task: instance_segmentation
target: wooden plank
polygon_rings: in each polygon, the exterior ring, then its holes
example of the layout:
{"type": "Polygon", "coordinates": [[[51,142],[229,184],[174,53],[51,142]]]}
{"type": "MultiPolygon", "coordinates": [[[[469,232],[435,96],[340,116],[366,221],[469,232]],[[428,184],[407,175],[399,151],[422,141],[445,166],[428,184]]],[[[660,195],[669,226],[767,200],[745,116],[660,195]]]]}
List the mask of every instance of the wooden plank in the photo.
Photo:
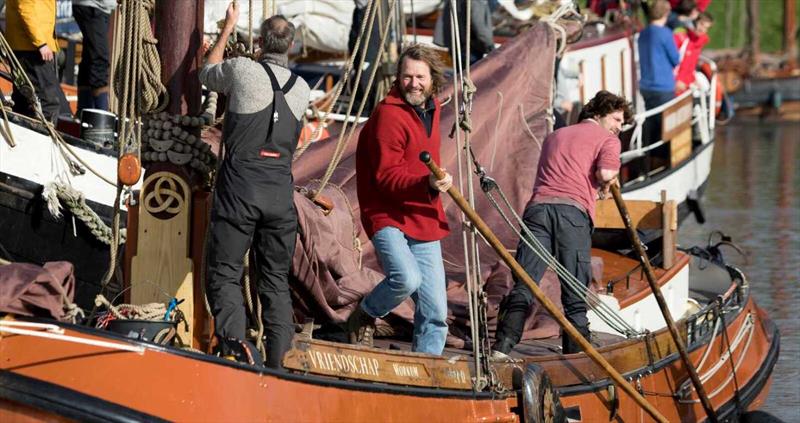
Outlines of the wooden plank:
{"type": "Polygon", "coordinates": [[[626,76],[627,72],[626,73],[625,58],[625,49],[620,50],[620,67],[621,89],[621,95],[623,98],[627,98],[626,80],[626,76]]]}
{"type": "Polygon", "coordinates": [[[296,336],[293,342],[293,346],[284,357],[284,367],[305,373],[360,380],[373,381],[403,385],[472,390],[470,367],[466,359],[453,359],[425,354],[390,350],[382,350],[353,345],[317,340],[296,336]]]}
{"type": "Polygon", "coordinates": [[[666,191],[661,191],[661,197],[663,210],[662,215],[663,234],[662,239],[662,255],[663,259],[662,268],[669,269],[673,267],[675,263],[676,246],[677,236],[677,215],[676,204],[674,200],[666,200],[666,191]]]}
{"type": "MultiPolygon", "coordinates": [[[[662,209],[660,204],[655,202],[643,200],[626,200],[625,203],[631,217],[632,224],[639,229],[661,229],[663,225],[662,222],[662,209]]],[[[625,229],[625,225],[621,217],[616,205],[612,199],[607,199],[596,202],[595,219],[594,223],[595,228],[614,229],[625,229]]]]}
{"type": "Polygon", "coordinates": [[[671,140],[677,135],[687,129],[691,130],[691,125],[693,105],[693,99],[691,95],[687,95],[682,100],[666,109],[662,113],[662,140],[671,140]]]}
{"type": "MultiPolygon", "coordinates": [[[[587,101],[586,100],[585,87],[587,86],[584,84],[580,84],[579,87],[580,101],[581,105],[585,105],[587,101]]],[[[584,73],[585,68],[584,67],[584,61],[582,60],[578,62],[579,72],[579,77],[581,81],[587,81],[586,77],[584,73]]]]}
{"type": "Polygon", "coordinates": [[[601,75],[601,89],[603,90],[607,90],[606,71],[606,55],[602,55],[600,59],[601,75]]]}
{"type": "Polygon", "coordinates": [[[681,132],[674,135],[669,141],[670,147],[670,163],[673,168],[685,161],[691,155],[692,151],[691,127],[688,127],[681,132]]]}
{"type": "Polygon", "coordinates": [[[178,326],[178,335],[185,344],[191,344],[191,334],[194,317],[192,260],[190,259],[189,238],[191,202],[191,191],[187,183],[180,177],[170,172],[158,172],[146,177],[140,196],[140,205],[137,253],[132,259],[131,270],[131,303],[142,304],[157,302],[166,303],[172,297],[185,300],[179,307],[190,326],[188,332],[183,324],[178,326]]]}

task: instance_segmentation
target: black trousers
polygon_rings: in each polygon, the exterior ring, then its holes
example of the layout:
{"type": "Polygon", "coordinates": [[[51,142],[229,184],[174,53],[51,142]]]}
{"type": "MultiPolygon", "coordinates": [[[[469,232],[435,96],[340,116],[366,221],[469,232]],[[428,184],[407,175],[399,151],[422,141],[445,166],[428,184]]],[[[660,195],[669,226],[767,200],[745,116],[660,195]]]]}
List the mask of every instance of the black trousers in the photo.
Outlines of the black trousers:
{"type": "MultiPolygon", "coordinates": [[[[287,203],[286,195],[264,190],[263,195],[264,201],[260,204],[246,202],[224,186],[217,186],[212,213],[208,254],[208,295],[215,321],[215,332],[218,337],[227,338],[245,339],[247,322],[245,306],[241,283],[244,256],[250,247],[255,250],[258,272],[257,291],[262,303],[262,319],[265,325],[267,355],[266,366],[281,369],[283,356],[290,347],[294,333],[293,312],[289,284],[289,275],[296,241],[297,225],[296,212],[290,195],[287,203]],[[236,209],[219,204],[239,204],[236,209]]],[[[280,188],[275,190],[282,192],[288,190],[280,188]]]]}
{"type": "Polygon", "coordinates": [[[107,86],[109,77],[109,54],[108,43],[109,21],[110,15],[95,7],[72,5],[73,15],[83,35],[83,46],[81,62],[79,66],[78,86],[96,89],[107,86]]]}
{"type": "MultiPolygon", "coordinates": [[[[591,222],[587,214],[574,206],[562,204],[536,204],[526,208],[523,217],[523,222],[541,244],[573,275],[586,287],[591,277],[591,222]]],[[[515,285],[501,304],[496,338],[495,349],[505,353],[520,341],[526,320],[529,316],[535,299],[531,291],[524,282],[515,278],[515,285]]],[[[561,277],[561,300],[566,318],[586,337],[589,333],[589,324],[586,315],[587,307],[585,301],[565,286],[561,277]]],[[[538,284],[549,266],[521,240],[517,248],[516,259],[538,284]]],[[[578,352],[578,346],[568,336],[563,335],[565,353],[578,352]]]]}
{"type": "MultiPolygon", "coordinates": [[[[60,114],[71,115],[69,105],[60,86],[55,60],[46,62],[41,58],[41,54],[37,51],[13,51],[34,87],[42,108],[45,118],[54,122],[60,114]]],[[[23,95],[21,89],[26,89],[15,84],[13,88],[12,97],[14,104],[12,111],[31,117],[35,117],[35,112],[28,98],[23,95]]]]}

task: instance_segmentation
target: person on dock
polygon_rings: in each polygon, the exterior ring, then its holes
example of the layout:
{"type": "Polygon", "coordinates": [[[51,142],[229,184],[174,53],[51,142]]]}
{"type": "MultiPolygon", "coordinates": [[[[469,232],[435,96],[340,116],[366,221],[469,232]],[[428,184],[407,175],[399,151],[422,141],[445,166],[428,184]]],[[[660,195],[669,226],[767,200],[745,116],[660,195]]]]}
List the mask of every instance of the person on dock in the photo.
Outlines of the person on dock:
{"type": "Polygon", "coordinates": [[[72,0],[72,6],[73,16],[82,33],[83,39],[82,56],[78,74],[78,111],[85,109],[92,109],[109,110],[108,86],[109,82],[109,24],[110,16],[117,4],[117,0],[72,0]]]}
{"type": "MultiPolygon", "coordinates": [[[[540,243],[584,286],[588,286],[591,278],[591,237],[596,199],[602,198],[607,194],[619,171],[621,146],[618,136],[624,123],[630,120],[632,115],[630,106],[624,98],[601,90],[582,108],[580,123],[556,130],[544,140],[532,196],[524,211],[523,222],[540,243]]],[[[515,279],[515,285],[501,303],[498,326],[492,350],[494,358],[504,358],[521,339],[525,322],[530,314],[534,299],[532,292],[523,281],[515,279]]],[[[561,279],[561,300],[566,318],[586,339],[590,338],[589,323],[586,316],[587,304],[580,294],[573,292],[561,279]]],[[[545,261],[520,240],[515,258],[535,281],[540,281],[547,268],[545,261]]],[[[562,353],[567,354],[580,352],[579,344],[565,333],[562,336],[562,353]]]]}
{"type": "MultiPolygon", "coordinates": [[[[54,36],[56,20],[56,0],[9,0],[6,4],[6,36],[8,43],[31,82],[39,101],[44,118],[54,123],[61,114],[71,116],[69,105],[61,87],[55,57],[59,48],[54,36]]],[[[36,117],[35,107],[26,87],[19,84],[15,79],[12,93],[13,111],[31,117],[36,117]]]]}
{"type": "Polygon", "coordinates": [[[233,1],[227,10],[224,26],[199,75],[201,81],[211,90],[224,93],[228,98],[223,134],[225,154],[218,175],[212,206],[208,250],[208,296],[215,322],[215,331],[222,355],[231,355],[246,336],[246,315],[241,283],[244,256],[252,246],[256,254],[258,273],[257,292],[264,306],[262,318],[266,325],[267,354],[266,366],[281,369],[283,356],[290,347],[294,332],[292,304],[288,280],[294,251],[297,227],[297,216],[293,201],[292,159],[302,125],[301,120],[308,103],[310,90],[306,82],[289,70],[287,53],[294,39],[295,28],[285,17],[277,15],[264,21],[260,28],[261,57],[257,62],[243,56],[223,61],[224,48],[237,22],[239,11],[237,3],[233,1]]]}
{"type": "Polygon", "coordinates": [[[356,154],[357,191],[363,227],[372,241],[386,277],[359,304],[346,323],[351,342],[371,346],[376,318],[382,318],[411,296],[415,303],[413,350],[438,355],[442,353],[448,330],[446,284],[440,241],[450,232],[440,197],[453,184],[450,174],[438,181],[418,158],[422,151],[430,151],[434,161],[439,162],[440,134],[440,105],[435,96],[444,84],[443,67],[435,50],[419,45],[412,45],[401,54],[394,87],[378,105],[360,133],[356,154]]]}
{"type": "MultiPolygon", "coordinates": [[[[645,103],[646,109],[650,110],[670,101],[675,97],[675,82],[674,69],[679,63],[680,57],[671,30],[665,26],[670,10],[670,6],[667,0],[657,0],[650,9],[650,24],[639,34],[638,46],[640,73],[639,89],[645,103]]],[[[644,144],[648,145],[660,140],[660,133],[661,123],[660,114],[649,118],[645,121],[643,130],[644,144]]]]}

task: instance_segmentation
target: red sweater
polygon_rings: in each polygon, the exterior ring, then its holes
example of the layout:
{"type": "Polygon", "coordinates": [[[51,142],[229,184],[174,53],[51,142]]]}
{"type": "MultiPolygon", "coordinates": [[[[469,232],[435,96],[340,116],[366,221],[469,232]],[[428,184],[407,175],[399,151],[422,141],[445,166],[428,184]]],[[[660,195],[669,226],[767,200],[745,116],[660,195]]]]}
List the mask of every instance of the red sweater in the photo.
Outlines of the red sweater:
{"type": "Polygon", "coordinates": [[[429,169],[418,159],[421,151],[429,151],[435,163],[440,163],[440,132],[439,128],[440,106],[436,98],[431,136],[429,137],[422,121],[412,107],[401,98],[395,87],[375,109],[360,134],[356,154],[357,193],[361,211],[361,221],[370,239],[379,230],[388,226],[396,227],[409,237],[421,241],[441,240],[450,232],[439,194],[430,187],[428,181],[429,169]]]}
{"type": "Polygon", "coordinates": [[[683,56],[681,61],[678,66],[676,77],[676,81],[681,81],[688,86],[695,81],[695,71],[704,46],[709,42],[709,36],[706,34],[699,34],[691,30],[680,28],[674,32],[674,38],[679,52],[683,51],[683,56]]]}

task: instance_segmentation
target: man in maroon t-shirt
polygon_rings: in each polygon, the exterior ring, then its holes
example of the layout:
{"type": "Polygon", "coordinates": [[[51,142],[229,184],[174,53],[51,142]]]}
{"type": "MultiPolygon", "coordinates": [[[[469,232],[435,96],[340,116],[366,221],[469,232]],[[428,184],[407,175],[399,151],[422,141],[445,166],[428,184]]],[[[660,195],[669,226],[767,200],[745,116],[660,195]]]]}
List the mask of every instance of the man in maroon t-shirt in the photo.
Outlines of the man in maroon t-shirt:
{"type": "Polygon", "coordinates": [[[438,181],[418,158],[421,151],[429,151],[435,162],[439,162],[440,134],[440,106],[435,97],[444,82],[443,68],[436,52],[421,45],[412,45],[401,54],[394,87],[375,109],[360,134],[356,154],[357,191],[364,229],[372,241],[386,277],[361,302],[346,324],[352,342],[371,346],[375,318],[385,316],[410,296],[415,303],[414,329],[412,351],[441,355],[447,335],[447,303],[445,275],[439,241],[450,232],[439,195],[452,185],[450,174],[438,181]]]}
{"type": "MultiPolygon", "coordinates": [[[[541,245],[586,287],[591,276],[591,237],[596,199],[605,197],[619,170],[621,146],[618,136],[622,126],[632,115],[626,99],[601,90],[582,110],[580,123],[557,130],[547,137],[542,147],[533,194],[524,212],[523,221],[541,245]]],[[[530,313],[534,298],[525,282],[515,279],[515,286],[501,303],[496,340],[492,350],[506,355],[520,341],[526,320],[530,313]]],[[[585,301],[562,281],[561,298],[565,316],[585,338],[589,337],[589,329],[585,301]]],[[[536,254],[521,240],[517,248],[516,259],[535,281],[539,281],[548,267],[545,261],[536,254]]],[[[564,333],[562,337],[563,354],[580,352],[579,344],[564,333]]]]}

